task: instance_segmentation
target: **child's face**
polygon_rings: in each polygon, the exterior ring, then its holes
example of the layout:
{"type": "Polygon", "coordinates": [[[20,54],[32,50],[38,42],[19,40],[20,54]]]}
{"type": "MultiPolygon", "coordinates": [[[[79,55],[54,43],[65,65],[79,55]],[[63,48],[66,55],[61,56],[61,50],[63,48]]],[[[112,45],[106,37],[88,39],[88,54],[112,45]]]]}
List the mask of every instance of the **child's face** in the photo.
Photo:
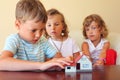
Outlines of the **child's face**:
{"type": "Polygon", "coordinates": [[[16,25],[18,28],[19,34],[21,38],[28,42],[33,44],[37,42],[40,38],[43,32],[45,25],[45,23],[43,23],[40,21],[36,23],[34,20],[29,20],[24,23],[20,22],[21,21],[16,21],[16,25]]]}
{"type": "Polygon", "coordinates": [[[91,25],[85,28],[86,34],[89,40],[90,39],[92,41],[99,41],[101,38],[101,32],[100,28],[99,28],[97,23],[94,21],[90,24],[91,25]]]}
{"type": "Polygon", "coordinates": [[[48,20],[46,24],[46,30],[49,36],[51,36],[53,38],[60,38],[61,37],[62,29],[63,31],[63,26],[62,19],[60,15],[56,14],[57,15],[48,16],[48,20]]]}

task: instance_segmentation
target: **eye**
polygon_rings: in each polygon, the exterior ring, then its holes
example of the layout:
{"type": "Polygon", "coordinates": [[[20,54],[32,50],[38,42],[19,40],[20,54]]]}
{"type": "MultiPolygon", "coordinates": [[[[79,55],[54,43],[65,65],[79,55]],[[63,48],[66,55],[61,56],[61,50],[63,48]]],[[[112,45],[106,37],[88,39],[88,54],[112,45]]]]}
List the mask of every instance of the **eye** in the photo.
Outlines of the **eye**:
{"type": "Polygon", "coordinates": [[[51,24],[47,24],[47,27],[51,27],[51,24]]]}
{"type": "Polygon", "coordinates": [[[55,26],[58,26],[59,24],[60,23],[55,23],[55,26]]]}
{"type": "Polygon", "coordinates": [[[32,31],[33,33],[36,32],[36,29],[33,29],[32,31]]]}
{"type": "Polygon", "coordinates": [[[86,28],[85,31],[89,31],[89,28],[86,28]]]}
{"type": "Polygon", "coordinates": [[[97,28],[93,26],[92,29],[96,29],[97,28]]]}

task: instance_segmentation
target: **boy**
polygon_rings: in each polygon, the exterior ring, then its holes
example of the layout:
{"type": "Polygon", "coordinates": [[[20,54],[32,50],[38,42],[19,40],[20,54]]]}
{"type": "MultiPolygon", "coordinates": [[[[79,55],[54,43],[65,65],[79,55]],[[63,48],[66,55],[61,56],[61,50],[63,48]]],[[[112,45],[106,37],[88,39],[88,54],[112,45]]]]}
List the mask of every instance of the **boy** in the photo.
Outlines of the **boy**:
{"type": "Polygon", "coordinates": [[[58,66],[62,68],[64,68],[64,65],[69,65],[71,61],[70,62],[69,58],[54,58],[48,61],[44,62],[46,57],[49,58],[55,57],[59,57],[56,53],[56,51],[47,41],[42,35],[47,19],[47,16],[46,11],[44,7],[40,1],[38,0],[21,0],[17,3],[16,8],[16,19],[15,23],[17,30],[18,28],[18,33],[10,35],[7,39],[6,42],[4,49],[0,57],[0,70],[16,71],[27,70],[39,70],[43,71],[48,69],[52,67],[58,66]]]}

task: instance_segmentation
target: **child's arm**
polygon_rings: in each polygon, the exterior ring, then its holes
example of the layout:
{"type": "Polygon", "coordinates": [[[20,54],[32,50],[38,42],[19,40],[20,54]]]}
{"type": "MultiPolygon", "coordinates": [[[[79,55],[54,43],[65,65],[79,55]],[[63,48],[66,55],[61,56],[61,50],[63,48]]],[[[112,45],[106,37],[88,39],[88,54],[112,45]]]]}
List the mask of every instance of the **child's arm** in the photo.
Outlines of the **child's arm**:
{"type": "Polygon", "coordinates": [[[106,57],[106,52],[110,47],[110,42],[106,42],[103,47],[101,52],[99,56],[99,60],[94,64],[96,65],[104,65],[104,60],[106,57]]]}
{"type": "Polygon", "coordinates": [[[89,49],[89,46],[87,42],[83,42],[82,44],[82,48],[83,54],[86,54],[84,55],[89,56],[90,59],[91,57],[89,49]]]}
{"type": "Polygon", "coordinates": [[[99,57],[100,59],[103,58],[101,59],[106,58],[106,52],[110,47],[110,42],[106,42],[103,47],[99,57]]]}
{"type": "Polygon", "coordinates": [[[64,68],[64,65],[69,65],[72,61],[69,60],[71,59],[65,58],[58,58],[52,59],[48,61],[44,62],[37,62],[22,60],[13,58],[13,54],[9,51],[3,51],[0,57],[0,70],[14,71],[18,71],[31,70],[39,70],[43,71],[55,66],[60,66],[58,67],[64,68]]]}

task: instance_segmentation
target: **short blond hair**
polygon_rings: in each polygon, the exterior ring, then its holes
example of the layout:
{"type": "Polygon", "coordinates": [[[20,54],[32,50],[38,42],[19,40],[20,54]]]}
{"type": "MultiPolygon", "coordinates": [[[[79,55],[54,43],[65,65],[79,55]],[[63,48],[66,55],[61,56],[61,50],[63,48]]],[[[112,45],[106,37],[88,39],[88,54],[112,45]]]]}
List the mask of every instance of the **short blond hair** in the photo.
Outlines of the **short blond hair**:
{"type": "Polygon", "coordinates": [[[16,6],[16,12],[15,10],[16,20],[19,20],[23,22],[27,22],[25,21],[28,20],[36,19],[36,22],[41,21],[44,23],[46,23],[47,19],[47,14],[45,9],[42,3],[38,0],[19,0],[19,1],[16,6]]]}

